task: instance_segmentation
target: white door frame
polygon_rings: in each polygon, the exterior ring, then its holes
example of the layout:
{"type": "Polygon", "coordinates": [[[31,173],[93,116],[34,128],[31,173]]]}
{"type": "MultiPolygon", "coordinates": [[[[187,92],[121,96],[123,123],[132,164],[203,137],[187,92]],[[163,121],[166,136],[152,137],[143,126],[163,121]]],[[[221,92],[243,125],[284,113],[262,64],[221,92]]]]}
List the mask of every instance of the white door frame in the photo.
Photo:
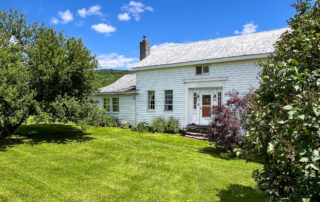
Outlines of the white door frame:
{"type": "Polygon", "coordinates": [[[190,95],[189,102],[187,107],[188,113],[188,124],[205,125],[209,125],[211,120],[211,114],[209,118],[209,116],[203,116],[203,114],[206,111],[202,108],[204,107],[208,108],[208,105],[204,105],[208,103],[209,103],[210,107],[210,111],[212,106],[215,106],[223,103],[223,88],[219,87],[221,88],[205,88],[193,89],[189,89],[189,97],[190,95]],[[203,102],[203,96],[210,96],[210,101],[207,100],[207,103],[203,102]],[[197,95],[197,99],[195,99],[195,92],[197,95]]]}

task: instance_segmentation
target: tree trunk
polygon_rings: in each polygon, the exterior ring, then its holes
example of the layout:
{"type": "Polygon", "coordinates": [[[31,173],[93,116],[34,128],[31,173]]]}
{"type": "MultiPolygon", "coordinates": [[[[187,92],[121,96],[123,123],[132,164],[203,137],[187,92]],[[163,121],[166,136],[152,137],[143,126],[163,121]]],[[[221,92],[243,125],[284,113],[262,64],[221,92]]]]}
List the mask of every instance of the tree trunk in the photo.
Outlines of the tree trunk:
{"type": "Polygon", "coordinates": [[[13,134],[15,130],[19,128],[26,119],[27,118],[22,118],[17,124],[11,125],[4,125],[0,126],[0,136],[5,137],[9,137],[13,134]]]}

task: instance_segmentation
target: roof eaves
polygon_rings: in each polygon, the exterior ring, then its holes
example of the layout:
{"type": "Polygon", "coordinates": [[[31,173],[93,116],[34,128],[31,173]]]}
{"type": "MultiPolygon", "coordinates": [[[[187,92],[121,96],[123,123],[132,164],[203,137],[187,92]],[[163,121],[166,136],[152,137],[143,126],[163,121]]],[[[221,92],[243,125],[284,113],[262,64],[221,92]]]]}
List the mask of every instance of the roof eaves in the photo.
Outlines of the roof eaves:
{"type": "Polygon", "coordinates": [[[129,91],[121,92],[123,91],[113,92],[96,92],[95,95],[130,95],[139,94],[138,91],[134,90],[136,91],[129,91]]]}
{"type": "Polygon", "coordinates": [[[168,68],[185,66],[189,66],[203,64],[210,64],[226,62],[238,61],[245,60],[250,60],[267,58],[271,53],[272,52],[268,53],[256,54],[250,55],[246,55],[230,57],[219,58],[202,60],[186,62],[177,63],[167,64],[158,65],[146,66],[137,66],[132,68],[132,70],[133,72],[145,70],[156,69],[168,68]]]}

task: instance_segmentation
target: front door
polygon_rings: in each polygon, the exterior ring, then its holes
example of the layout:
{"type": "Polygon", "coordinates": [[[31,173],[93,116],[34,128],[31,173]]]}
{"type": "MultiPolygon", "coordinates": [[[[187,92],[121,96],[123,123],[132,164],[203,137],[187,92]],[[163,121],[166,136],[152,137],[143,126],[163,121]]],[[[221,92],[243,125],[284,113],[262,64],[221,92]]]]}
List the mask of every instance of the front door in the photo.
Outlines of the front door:
{"type": "Polygon", "coordinates": [[[200,92],[200,109],[199,107],[200,115],[200,125],[207,125],[210,123],[211,115],[212,100],[213,96],[213,92],[208,90],[203,90],[201,91],[200,92]]]}
{"type": "Polygon", "coordinates": [[[190,90],[190,95],[191,95],[189,107],[189,112],[190,116],[189,123],[193,124],[202,125],[209,125],[211,121],[212,113],[211,115],[211,110],[212,106],[221,105],[222,103],[222,89],[200,89],[198,90],[190,90]]]}

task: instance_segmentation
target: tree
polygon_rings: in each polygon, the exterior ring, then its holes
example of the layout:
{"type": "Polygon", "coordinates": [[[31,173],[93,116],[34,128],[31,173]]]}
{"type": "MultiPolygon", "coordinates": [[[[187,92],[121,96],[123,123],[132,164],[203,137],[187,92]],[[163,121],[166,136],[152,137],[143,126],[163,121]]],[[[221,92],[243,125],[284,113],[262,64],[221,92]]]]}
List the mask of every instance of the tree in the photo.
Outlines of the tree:
{"type": "Polygon", "coordinates": [[[0,83],[0,136],[9,136],[30,116],[35,116],[36,120],[41,120],[45,117],[47,121],[73,121],[77,123],[83,123],[88,120],[88,117],[96,117],[87,113],[98,113],[94,106],[90,104],[90,96],[95,89],[94,82],[94,74],[93,70],[97,67],[97,61],[80,39],[65,37],[62,32],[57,33],[53,28],[49,28],[38,24],[27,25],[25,17],[16,10],[0,11],[0,74],[1,78],[0,83]]]}
{"type": "Polygon", "coordinates": [[[255,171],[253,175],[260,189],[267,192],[275,200],[292,200],[296,201],[305,200],[320,201],[320,179],[319,175],[320,163],[320,90],[320,47],[320,2],[317,0],[313,6],[308,0],[296,5],[297,14],[288,21],[290,29],[285,32],[275,44],[275,53],[266,61],[260,64],[263,69],[261,74],[262,80],[259,89],[255,91],[255,97],[249,102],[248,125],[249,131],[244,140],[248,156],[255,156],[259,153],[259,158],[263,158],[264,164],[263,169],[255,171]]]}

